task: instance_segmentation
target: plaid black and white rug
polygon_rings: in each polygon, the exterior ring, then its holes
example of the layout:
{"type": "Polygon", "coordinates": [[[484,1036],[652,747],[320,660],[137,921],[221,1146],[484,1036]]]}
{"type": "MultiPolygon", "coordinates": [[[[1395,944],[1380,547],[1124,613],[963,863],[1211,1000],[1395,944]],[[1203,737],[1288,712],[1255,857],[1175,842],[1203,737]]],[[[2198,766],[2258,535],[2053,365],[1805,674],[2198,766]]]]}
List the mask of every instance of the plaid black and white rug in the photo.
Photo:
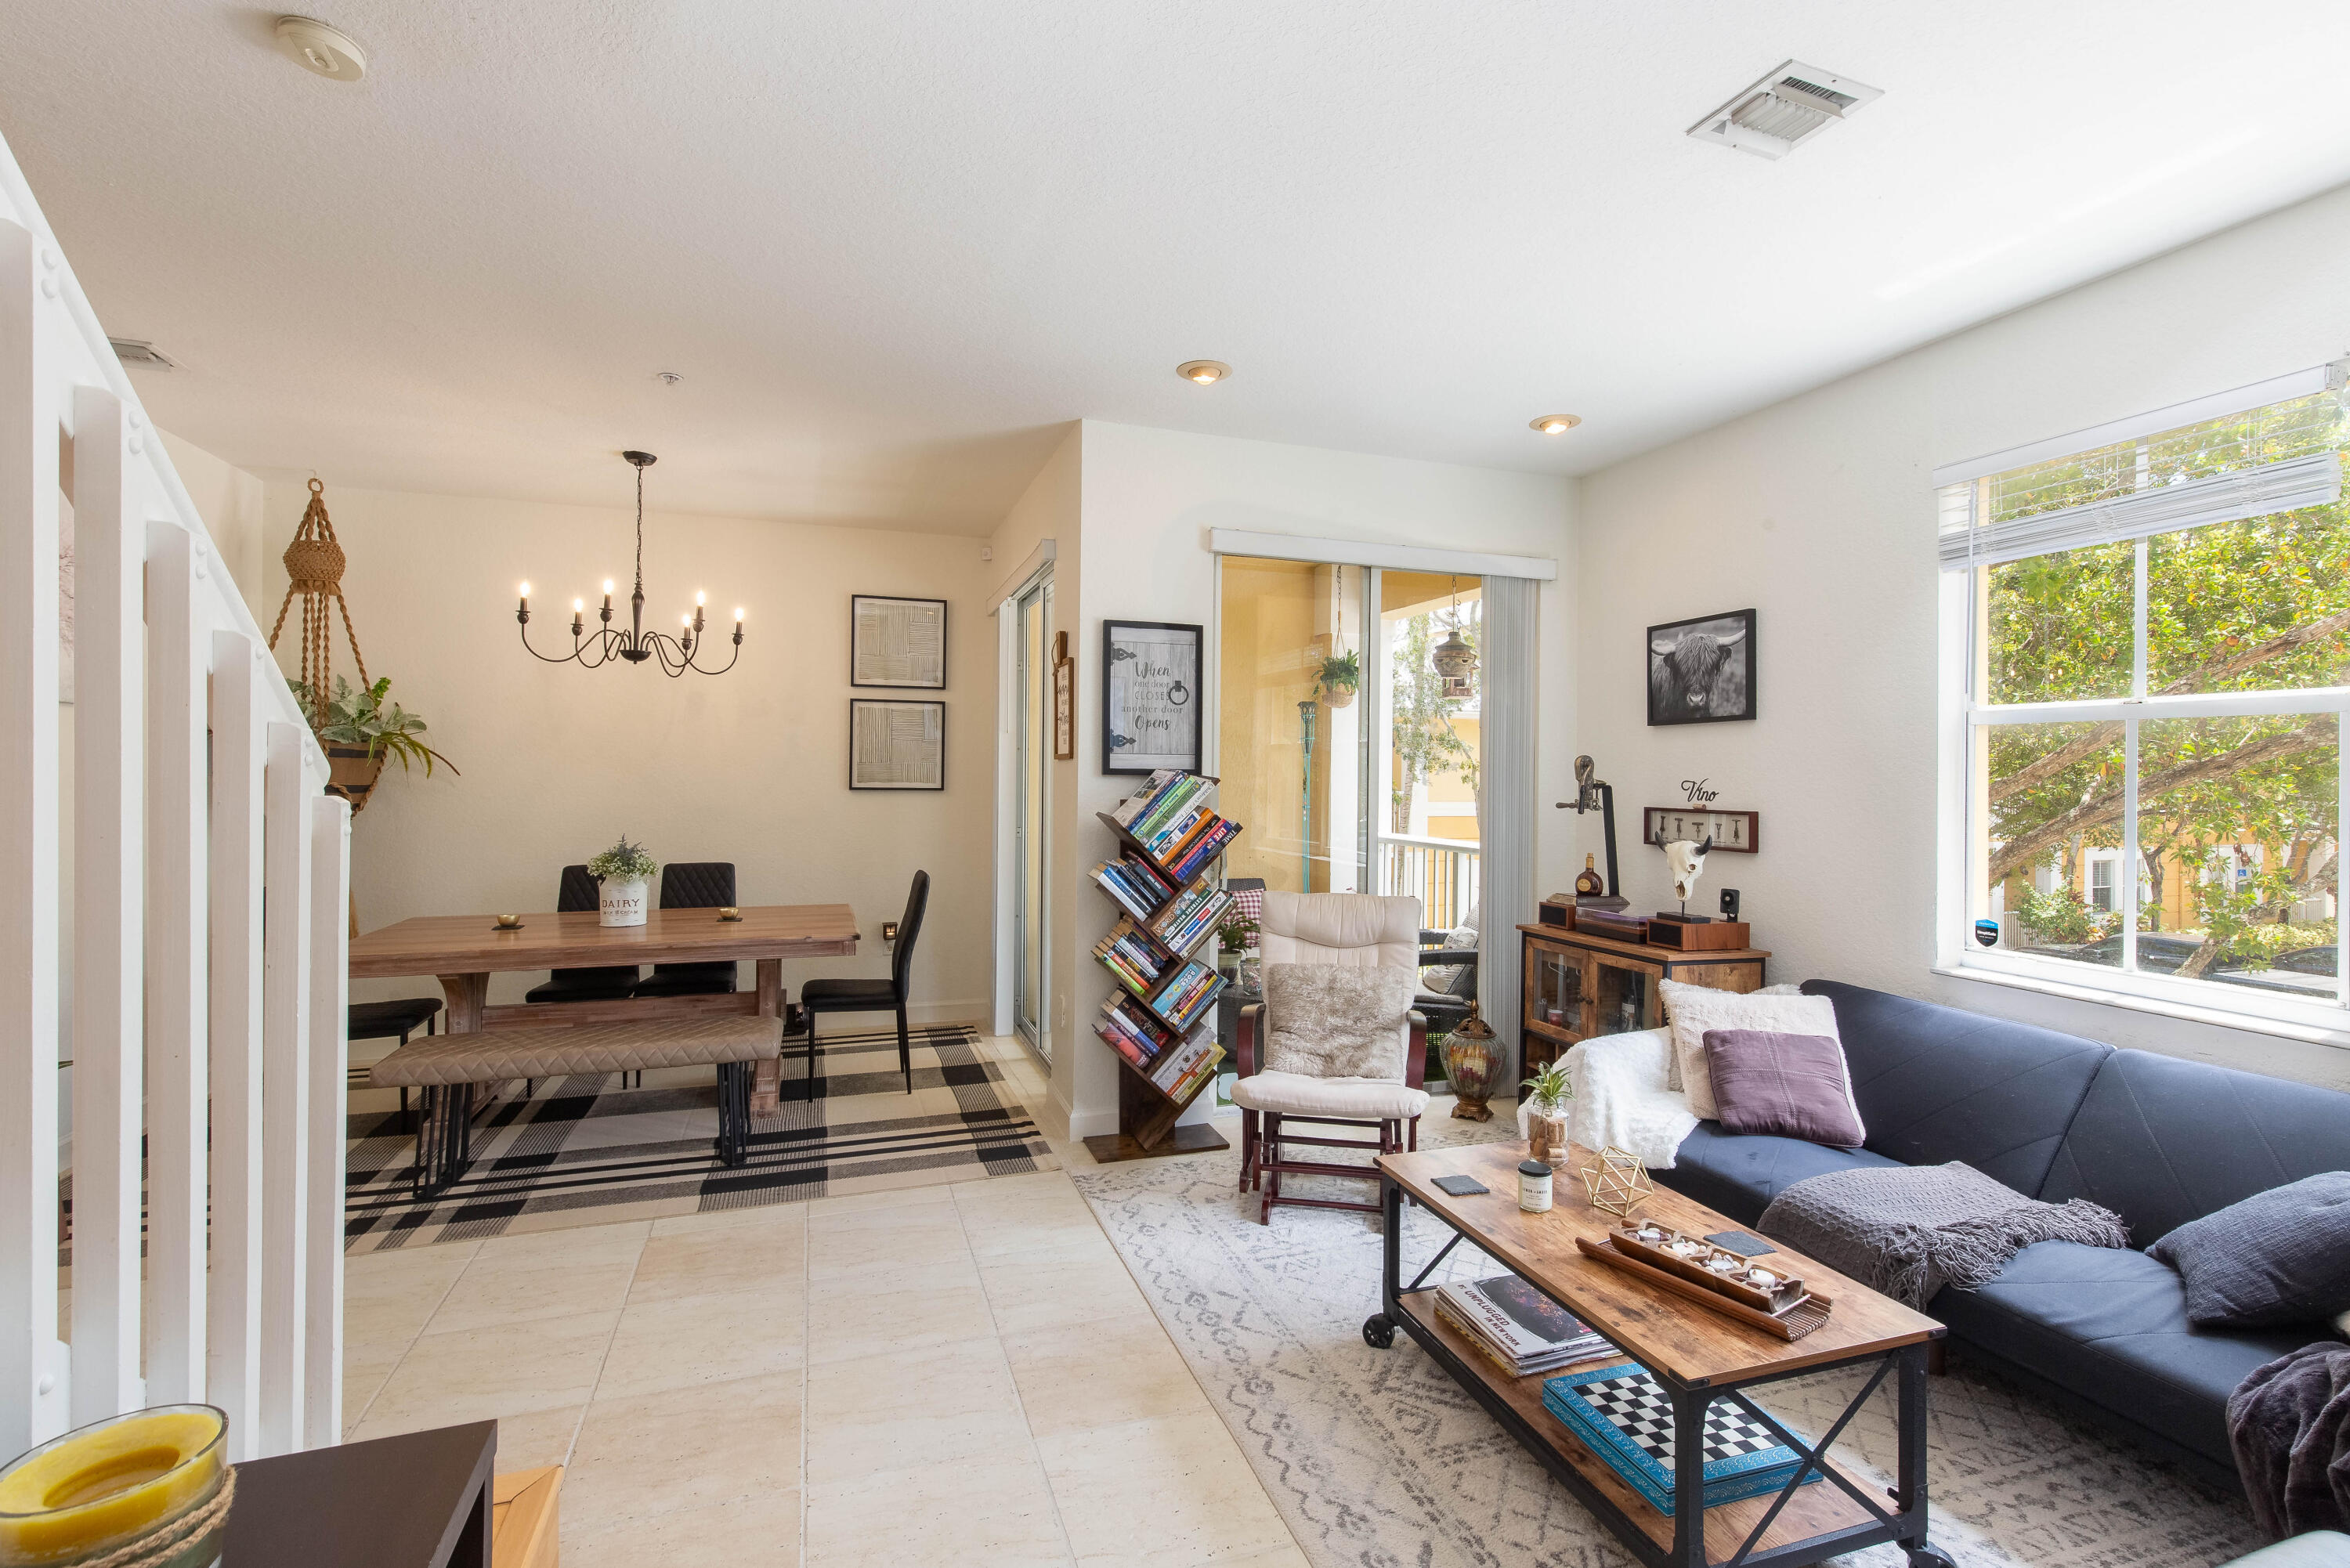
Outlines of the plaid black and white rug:
{"type": "Polygon", "coordinates": [[[713,1152],[719,1116],[713,1069],[648,1071],[639,1087],[622,1087],[618,1075],[582,1075],[542,1081],[476,1118],[467,1176],[430,1200],[419,1200],[411,1185],[414,1144],[388,1091],[355,1093],[348,1142],[347,1250],[354,1253],[518,1232],[776,1203],[1057,1168],[1048,1146],[972,1026],[943,1024],[912,1031],[913,1094],[899,1073],[895,1030],[822,1037],[813,1096],[805,1085],[806,1056],[786,1045],[778,1114],[752,1119],[747,1163],[727,1169],[713,1152]]]}

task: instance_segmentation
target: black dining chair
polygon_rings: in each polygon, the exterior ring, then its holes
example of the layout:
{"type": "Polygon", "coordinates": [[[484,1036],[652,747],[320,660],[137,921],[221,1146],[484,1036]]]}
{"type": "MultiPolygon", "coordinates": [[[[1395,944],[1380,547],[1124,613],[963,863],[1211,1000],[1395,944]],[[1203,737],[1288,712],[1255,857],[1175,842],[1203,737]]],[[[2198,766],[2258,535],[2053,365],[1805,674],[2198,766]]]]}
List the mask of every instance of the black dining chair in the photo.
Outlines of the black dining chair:
{"type": "MultiPolygon", "coordinates": [[[[640,968],[631,965],[552,970],[549,981],[525,992],[525,1002],[561,1002],[623,999],[629,996],[639,979],[640,968]]],[[[599,909],[599,884],[583,863],[562,867],[556,908],[560,913],[591,912],[599,909]]]]}
{"type": "MultiPolygon", "coordinates": [[[[679,862],[662,869],[658,906],[664,909],[722,908],[735,905],[735,866],[730,862],[679,862]]],[[[641,997],[732,993],[737,990],[737,966],[731,961],[654,964],[651,975],[637,984],[632,994],[641,997]]]]}
{"type": "Polygon", "coordinates": [[[931,880],[927,871],[915,872],[898,932],[889,977],[883,979],[823,978],[808,981],[801,990],[799,1002],[807,1021],[807,1097],[813,1100],[816,1050],[816,1017],[821,1013],[896,1012],[899,1064],[909,1095],[912,1092],[908,1013],[910,966],[926,907],[931,880]]]}
{"type": "MultiPolygon", "coordinates": [[[[444,1004],[438,998],[407,998],[347,1005],[347,1042],[395,1037],[403,1047],[416,1030],[422,1028],[429,1036],[436,1031],[435,1019],[444,1004]]],[[[347,1088],[362,1089],[370,1087],[370,1067],[363,1064],[347,1069],[347,1088]]],[[[404,1131],[415,1130],[410,1117],[409,1090],[403,1086],[400,1091],[401,1127],[404,1131]]]]}

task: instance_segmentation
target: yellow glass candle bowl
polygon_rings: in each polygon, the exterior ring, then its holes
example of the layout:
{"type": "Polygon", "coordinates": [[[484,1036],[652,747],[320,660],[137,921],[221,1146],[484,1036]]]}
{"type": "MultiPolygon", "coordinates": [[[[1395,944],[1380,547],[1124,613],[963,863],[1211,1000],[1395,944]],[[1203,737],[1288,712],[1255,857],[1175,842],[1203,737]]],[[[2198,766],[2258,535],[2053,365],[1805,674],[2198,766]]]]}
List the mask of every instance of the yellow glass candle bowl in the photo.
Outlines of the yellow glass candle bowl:
{"type": "MultiPolygon", "coordinates": [[[[109,1553],[202,1508],[220,1490],[226,1471],[224,1412],[212,1406],[190,1404],[131,1412],[75,1429],[26,1452],[0,1472],[0,1568],[58,1568],[109,1553]]],[[[170,1554],[171,1568],[204,1568],[219,1556],[223,1518],[170,1554]]]]}

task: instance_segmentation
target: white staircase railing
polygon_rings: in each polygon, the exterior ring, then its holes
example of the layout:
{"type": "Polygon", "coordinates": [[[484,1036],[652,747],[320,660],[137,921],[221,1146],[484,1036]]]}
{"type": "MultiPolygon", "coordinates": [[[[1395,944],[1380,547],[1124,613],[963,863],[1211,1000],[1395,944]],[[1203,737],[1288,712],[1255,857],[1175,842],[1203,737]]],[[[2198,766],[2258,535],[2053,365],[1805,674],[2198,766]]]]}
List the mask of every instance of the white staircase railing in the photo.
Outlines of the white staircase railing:
{"type": "Polygon", "coordinates": [[[227,1409],[237,1459],[338,1441],[348,807],[323,792],[327,763],[5,142],[0,144],[0,1460],[76,1425],[149,1404],[205,1400],[227,1409]],[[72,743],[61,744],[61,458],[71,460],[72,743]],[[60,1326],[60,1071],[71,1062],[71,1324],[60,1326]],[[70,880],[71,973],[62,971],[63,877],[70,880]]]}

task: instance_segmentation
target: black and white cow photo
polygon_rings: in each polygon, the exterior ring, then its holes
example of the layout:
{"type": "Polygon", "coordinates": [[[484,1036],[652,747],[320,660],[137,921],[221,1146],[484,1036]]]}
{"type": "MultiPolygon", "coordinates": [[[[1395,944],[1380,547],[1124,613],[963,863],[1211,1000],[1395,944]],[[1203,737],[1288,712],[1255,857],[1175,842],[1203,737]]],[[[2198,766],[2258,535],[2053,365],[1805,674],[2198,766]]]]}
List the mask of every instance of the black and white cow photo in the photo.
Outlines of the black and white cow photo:
{"type": "Polygon", "coordinates": [[[1755,718],[1755,610],[1748,610],[1651,627],[1648,629],[1648,724],[1659,725],[1750,720],[1755,718]]]}

